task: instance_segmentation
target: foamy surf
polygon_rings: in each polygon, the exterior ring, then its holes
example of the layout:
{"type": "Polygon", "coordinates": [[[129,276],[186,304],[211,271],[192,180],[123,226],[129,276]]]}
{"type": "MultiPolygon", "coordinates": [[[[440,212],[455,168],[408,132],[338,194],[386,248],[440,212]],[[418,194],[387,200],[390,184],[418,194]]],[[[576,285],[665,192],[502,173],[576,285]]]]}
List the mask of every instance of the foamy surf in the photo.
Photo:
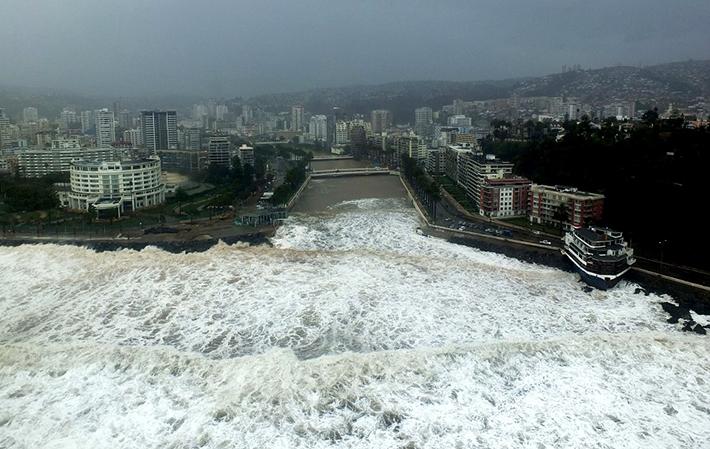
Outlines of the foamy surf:
{"type": "Polygon", "coordinates": [[[576,275],[415,234],[418,221],[412,210],[398,200],[360,200],[340,204],[318,217],[295,214],[278,232],[271,247],[249,247],[220,244],[203,253],[172,254],[156,248],[97,253],[89,249],[54,245],[30,245],[0,250],[0,448],[56,447],[363,447],[373,448],[506,447],[700,447],[710,439],[709,344],[703,337],[683,334],[667,322],[659,303],[669,298],[634,294],[636,286],[625,282],[609,292],[583,292],[576,275]]]}

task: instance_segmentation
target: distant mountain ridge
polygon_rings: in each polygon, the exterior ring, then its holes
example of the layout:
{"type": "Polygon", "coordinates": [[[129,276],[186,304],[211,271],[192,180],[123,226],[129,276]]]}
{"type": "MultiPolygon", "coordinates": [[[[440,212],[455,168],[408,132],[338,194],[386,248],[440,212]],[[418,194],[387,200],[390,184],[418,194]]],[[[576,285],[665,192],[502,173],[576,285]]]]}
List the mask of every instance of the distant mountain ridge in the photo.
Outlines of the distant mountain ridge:
{"type": "Polygon", "coordinates": [[[335,105],[350,113],[365,113],[378,108],[391,109],[396,117],[411,117],[415,108],[422,106],[429,106],[437,109],[457,98],[467,101],[506,98],[512,96],[565,96],[578,97],[582,102],[600,105],[622,100],[637,100],[644,104],[664,104],[670,102],[687,102],[699,97],[710,97],[710,60],[693,60],[689,61],[668,63],[644,67],[618,66],[589,70],[579,70],[542,76],[494,81],[454,82],[450,81],[417,81],[393,82],[379,85],[351,86],[339,88],[326,88],[297,92],[254,96],[248,102],[258,104],[275,111],[286,110],[292,104],[303,104],[309,112],[326,113],[335,105]]]}

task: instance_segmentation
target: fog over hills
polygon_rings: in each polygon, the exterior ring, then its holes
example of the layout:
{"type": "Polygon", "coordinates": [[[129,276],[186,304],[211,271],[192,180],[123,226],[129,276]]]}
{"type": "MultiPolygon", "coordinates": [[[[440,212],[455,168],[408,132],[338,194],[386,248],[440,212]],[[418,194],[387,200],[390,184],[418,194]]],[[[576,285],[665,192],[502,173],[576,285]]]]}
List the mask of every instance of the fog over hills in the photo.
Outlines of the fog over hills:
{"type": "MultiPolygon", "coordinates": [[[[691,60],[642,67],[618,66],[589,70],[574,70],[542,76],[500,80],[472,81],[403,81],[372,85],[358,85],[254,96],[248,99],[232,98],[229,102],[234,105],[246,102],[273,111],[287,110],[292,104],[303,104],[308,111],[325,113],[336,105],[349,113],[366,113],[373,109],[384,108],[392,110],[395,117],[409,117],[414,109],[424,105],[439,108],[457,98],[470,101],[519,96],[572,96],[590,104],[603,103],[616,100],[638,100],[643,106],[664,105],[670,102],[683,103],[699,97],[710,97],[710,60],[691,60]]],[[[19,114],[22,108],[30,105],[39,107],[43,115],[54,117],[65,106],[87,109],[110,106],[114,101],[120,101],[122,107],[134,110],[145,108],[187,108],[202,98],[195,96],[95,97],[63,90],[0,86],[0,105],[12,116],[19,114]]]]}

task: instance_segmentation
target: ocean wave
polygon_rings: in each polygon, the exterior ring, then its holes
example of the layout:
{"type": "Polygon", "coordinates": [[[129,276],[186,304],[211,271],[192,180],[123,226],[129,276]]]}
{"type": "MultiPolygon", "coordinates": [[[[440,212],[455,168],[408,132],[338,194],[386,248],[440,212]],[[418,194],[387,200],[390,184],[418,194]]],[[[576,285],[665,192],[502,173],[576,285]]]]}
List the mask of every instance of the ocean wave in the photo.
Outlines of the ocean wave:
{"type": "Polygon", "coordinates": [[[5,345],[0,348],[0,397],[6,405],[0,415],[0,441],[8,447],[35,447],[54,440],[72,442],[78,447],[153,447],[202,445],[208,447],[403,447],[518,447],[543,445],[547,447],[616,447],[621,440],[629,447],[688,447],[700,445],[710,436],[707,384],[710,349],[709,341],[693,335],[648,333],[629,335],[591,335],[545,341],[504,342],[445,348],[338,354],[300,361],[291,350],[274,350],[262,355],[226,360],[210,360],[199,354],[182,353],[169,348],[116,347],[89,345],[5,345]]]}

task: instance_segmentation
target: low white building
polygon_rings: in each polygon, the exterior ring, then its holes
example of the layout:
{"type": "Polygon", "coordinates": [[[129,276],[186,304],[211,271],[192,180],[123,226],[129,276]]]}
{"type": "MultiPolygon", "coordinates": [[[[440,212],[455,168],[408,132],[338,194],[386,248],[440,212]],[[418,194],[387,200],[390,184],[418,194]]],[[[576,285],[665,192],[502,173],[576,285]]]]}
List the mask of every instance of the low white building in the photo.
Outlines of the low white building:
{"type": "Polygon", "coordinates": [[[151,157],[146,159],[117,161],[91,161],[85,160],[72,162],[70,170],[70,190],[68,196],[69,208],[77,210],[89,210],[92,206],[97,212],[97,216],[120,216],[124,213],[148,207],[159,205],[165,203],[165,186],[161,178],[161,168],[160,159],[156,157],[151,157]]]}

